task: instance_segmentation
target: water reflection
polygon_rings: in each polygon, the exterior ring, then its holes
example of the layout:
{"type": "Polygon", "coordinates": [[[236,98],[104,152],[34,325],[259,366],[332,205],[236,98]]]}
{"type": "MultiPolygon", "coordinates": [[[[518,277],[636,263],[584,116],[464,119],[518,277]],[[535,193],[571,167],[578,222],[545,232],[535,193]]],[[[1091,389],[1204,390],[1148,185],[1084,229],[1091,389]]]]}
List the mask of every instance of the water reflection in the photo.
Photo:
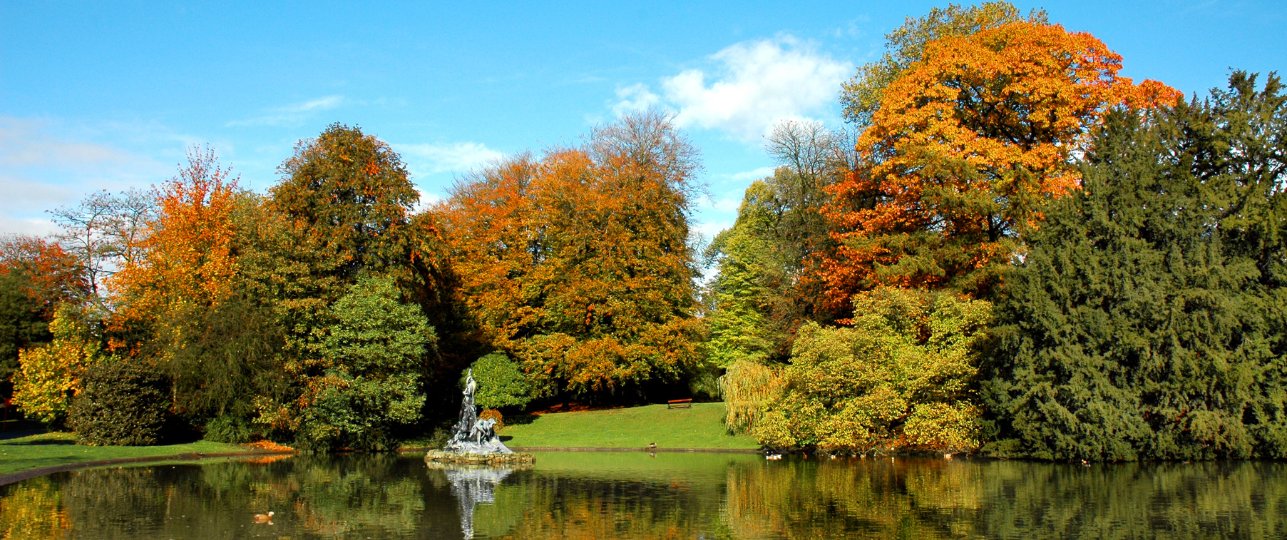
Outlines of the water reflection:
{"type": "Polygon", "coordinates": [[[354,456],[338,458],[295,458],[269,463],[223,463],[77,471],[0,487],[0,538],[400,538],[713,538],[732,539],[885,538],[1274,538],[1287,537],[1287,464],[1266,462],[1220,462],[1185,464],[1130,464],[1089,467],[1008,461],[878,460],[784,460],[770,463],[755,455],[677,454],[540,454],[534,470],[429,470],[419,456],[354,456]],[[275,511],[272,526],[253,523],[253,514],[275,511]]]}
{"type": "Polygon", "coordinates": [[[427,466],[432,471],[441,471],[450,483],[452,494],[458,499],[462,533],[465,539],[472,539],[474,535],[474,512],[477,504],[491,504],[495,502],[495,489],[514,469],[502,468],[480,467],[465,465],[429,462],[427,466]]]}

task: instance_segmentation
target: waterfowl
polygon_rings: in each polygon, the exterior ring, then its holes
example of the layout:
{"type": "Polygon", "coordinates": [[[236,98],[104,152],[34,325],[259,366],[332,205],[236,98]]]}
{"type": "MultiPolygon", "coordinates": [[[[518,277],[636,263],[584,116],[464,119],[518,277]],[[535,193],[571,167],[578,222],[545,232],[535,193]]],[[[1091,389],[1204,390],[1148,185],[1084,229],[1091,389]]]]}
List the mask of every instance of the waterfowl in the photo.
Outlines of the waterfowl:
{"type": "Polygon", "coordinates": [[[274,515],[274,511],[270,511],[265,514],[254,514],[253,519],[255,524],[272,524],[272,518],[274,515]]]}

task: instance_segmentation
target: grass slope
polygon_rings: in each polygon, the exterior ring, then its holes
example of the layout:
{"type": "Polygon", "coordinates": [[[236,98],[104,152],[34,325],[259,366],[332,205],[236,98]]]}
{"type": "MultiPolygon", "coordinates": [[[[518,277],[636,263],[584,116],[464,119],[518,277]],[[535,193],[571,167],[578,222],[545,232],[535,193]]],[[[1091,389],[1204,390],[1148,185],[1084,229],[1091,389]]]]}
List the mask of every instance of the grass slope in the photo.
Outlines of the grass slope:
{"type": "Polygon", "coordinates": [[[46,433],[0,441],[0,475],[8,474],[41,467],[108,459],[161,456],[189,453],[212,453],[245,452],[245,448],[236,445],[203,441],[193,443],[156,446],[118,446],[96,447],[75,445],[75,434],[67,433],[46,433]]]}
{"type": "Polygon", "coordinates": [[[545,414],[540,416],[515,418],[513,425],[508,421],[500,434],[509,447],[582,447],[641,448],[653,443],[662,448],[743,449],[759,448],[757,442],[749,436],[728,434],[724,425],[725,405],[721,403],[696,403],[689,409],[667,409],[667,405],[651,405],[639,407],[596,411],[545,414]]]}

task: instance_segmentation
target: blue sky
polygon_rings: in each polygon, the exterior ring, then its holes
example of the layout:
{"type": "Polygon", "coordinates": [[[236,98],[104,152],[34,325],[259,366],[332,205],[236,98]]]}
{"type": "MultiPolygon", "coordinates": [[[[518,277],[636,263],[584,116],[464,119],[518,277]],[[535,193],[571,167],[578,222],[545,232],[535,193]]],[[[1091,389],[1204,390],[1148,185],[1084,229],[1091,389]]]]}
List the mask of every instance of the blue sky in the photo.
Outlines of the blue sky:
{"type": "MultiPolygon", "coordinates": [[[[245,3],[32,2],[0,1],[0,233],[52,233],[45,210],[74,203],[92,190],[150,186],[172,177],[189,146],[209,143],[246,186],[261,192],[278,180],[276,169],[300,139],[314,136],[332,122],[358,125],[401,152],[426,200],[443,197],[456,176],[502,155],[577,142],[594,125],[641,104],[668,108],[702,153],[709,193],[697,213],[698,229],[709,236],[732,223],[743,189],[773,165],[762,149],[762,134],[776,119],[811,118],[839,126],[838,85],[881,53],[884,34],[942,2],[628,2],[402,3],[249,2],[245,3]]],[[[1015,3],[1021,8],[1044,7],[1052,20],[1071,30],[1091,32],[1124,57],[1123,76],[1158,79],[1191,95],[1223,84],[1230,67],[1263,72],[1287,68],[1287,19],[1280,3],[1208,1],[1015,3]]]]}

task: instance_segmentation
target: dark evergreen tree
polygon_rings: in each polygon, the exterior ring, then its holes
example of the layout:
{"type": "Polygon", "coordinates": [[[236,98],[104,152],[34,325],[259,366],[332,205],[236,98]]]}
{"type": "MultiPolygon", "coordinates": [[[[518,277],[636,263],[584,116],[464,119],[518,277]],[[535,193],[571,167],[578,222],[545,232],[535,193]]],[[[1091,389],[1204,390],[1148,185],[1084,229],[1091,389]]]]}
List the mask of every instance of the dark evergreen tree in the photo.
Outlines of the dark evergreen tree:
{"type": "Polygon", "coordinates": [[[1053,459],[1196,459],[1287,456],[1287,364],[1284,360],[1287,291],[1284,287],[1284,166],[1287,111],[1278,78],[1271,75],[1263,91],[1255,91],[1255,77],[1235,72],[1228,92],[1214,91],[1211,99],[1145,114],[1117,111],[1106,120],[1083,167],[1083,190],[1054,204],[1041,227],[1027,237],[1027,255],[1008,277],[1004,297],[997,305],[996,337],[981,390],[998,440],[990,445],[994,453],[1053,459]]]}

